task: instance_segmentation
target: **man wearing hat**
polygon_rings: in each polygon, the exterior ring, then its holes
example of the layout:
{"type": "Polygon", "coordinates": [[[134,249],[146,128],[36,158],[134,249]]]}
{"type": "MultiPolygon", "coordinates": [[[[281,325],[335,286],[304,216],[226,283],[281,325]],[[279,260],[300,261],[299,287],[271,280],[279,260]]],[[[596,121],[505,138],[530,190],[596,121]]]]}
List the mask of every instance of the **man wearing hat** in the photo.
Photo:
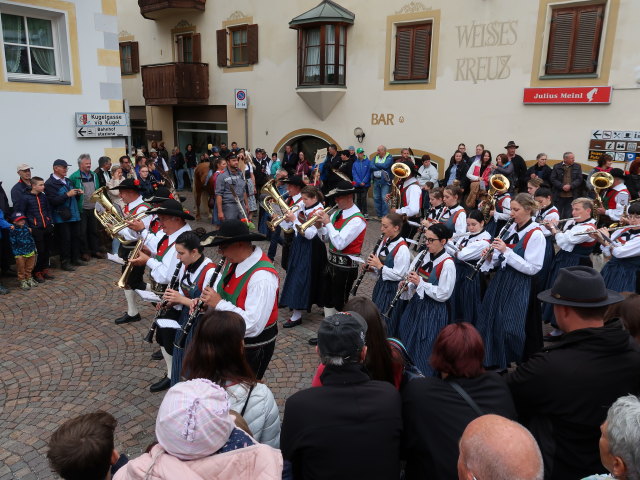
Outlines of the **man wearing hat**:
{"type": "MultiPolygon", "coordinates": [[[[296,204],[304,210],[304,206],[301,202],[301,191],[306,185],[300,175],[293,175],[282,181],[287,191],[288,196],[285,201],[290,208],[293,208],[296,204]]],[[[283,237],[281,263],[285,271],[287,270],[289,259],[290,248],[295,236],[293,229],[293,224],[285,221],[279,225],[284,233],[283,237]]]]}
{"type": "Polygon", "coordinates": [[[367,223],[359,209],[354,203],[354,194],[355,190],[352,184],[346,181],[341,181],[327,196],[334,199],[338,209],[331,217],[322,211],[318,216],[318,220],[324,225],[317,230],[320,237],[324,242],[329,242],[328,257],[328,266],[324,280],[325,316],[330,316],[342,309],[347,300],[354,281],[358,275],[360,255],[365,236],[367,223]]]}
{"type": "Polygon", "coordinates": [[[235,153],[231,153],[227,158],[227,166],[225,170],[217,176],[215,187],[216,197],[216,207],[218,211],[218,217],[219,221],[236,219],[241,220],[245,218],[249,210],[246,183],[243,173],[239,168],[239,161],[235,153]]]}
{"type": "Polygon", "coordinates": [[[605,215],[611,219],[612,221],[619,222],[624,212],[625,206],[629,205],[630,194],[624,182],[624,171],[618,168],[614,168],[609,172],[613,178],[613,185],[606,192],[603,200],[604,208],[598,208],[597,211],[598,215],[605,215]]]}
{"type": "MultiPolygon", "coordinates": [[[[123,213],[125,217],[134,216],[151,208],[150,204],[144,201],[141,195],[142,191],[142,187],[139,180],[131,178],[125,178],[119,185],[110,189],[119,191],[120,196],[125,205],[123,213]]],[[[127,302],[127,312],[123,315],[115,320],[115,324],[122,324],[141,320],[138,309],[135,302],[135,289],[145,289],[146,285],[143,279],[144,273],[144,266],[140,267],[134,266],[131,271],[124,292],[127,302]]],[[[119,235],[129,242],[127,245],[121,243],[117,254],[126,262],[135,244],[141,237],[141,233],[131,228],[126,228],[120,231],[119,235]]],[[[141,220],[142,228],[139,228],[140,231],[149,227],[153,217],[147,215],[141,220]]],[[[121,269],[126,269],[126,263],[121,269]]]]}
{"type": "Polygon", "coordinates": [[[400,395],[390,383],[371,379],[362,366],[368,349],[365,343],[367,325],[363,317],[356,312],[347,311],[324,318],[319,326],[317,351],[324,369],[320,377],[322,385],[297,392],[288,398],[285,405],[285,413],[281,431],[280,446],[285,462],[291,463],[293,478],[334,478],[387,479],[398,478],[400,470],[399,454],[402,423],[400,395]]]}
{"type": "Polygon", "coordinates": [[[17,172],[19,176],[19,180],[12,188],[10,193],[11,197],[12,203],[14,207],[20,203],[23,195],[29,192],[31,185],[31,171],[32,167],[27,164],[23,163],[17,166],[17,172]]]}
{"type": "Polygon", "coordinates": [[[53,162],[53,172],[45,183],[45,194],[52,208],[52,219],[54,223],[54,231],[59,247],[59,254],[62,270],[71,271],[75,270],[75,266],[87,265],[87,262],[80,260],[80,214],[77,196],[83,193],[82,189],[74,188],[67,175],[69,164],[64,160],[58,159],[53,162]]]}
{"type": "Polygon", "coordinates": [[[527,169],[525,161],[520,155],[516,154],[516,150],[520,147],[512,140],[510,140],[505,147],[508,161],[512,162],[514,169],[514,174],[516,178],[518,192],[527,192],[527,174],[526,176],[527,169]]]}
{"type": "MultiPolygon", "coordinates": [[[[422,190],[416,177],[417,171],[414,163],[410,160],[402,160],[402,163],[407,166],[410,173],[408,177],[402,180],[400,184],[400,207],[395,209],[391,209],[391,213],[397,213],[406,217],[410,221],[417,223],[420,222],[420,211],[422,204],[422,190]]],[[[401,234],[404,238],[412,238],[416,232],[416,228],[405,221],[401,234]]]]}
{"type": "Polygon", "coordinates": [[[358,148],[356,158],[352,166],[353,184],[356,190],[356,203],[358,207],[363,214],[365,218],[368,218],[367,197],[367,193],[371,183],[371,162],[366,155],[363,148],[358,148]]]}
{"type": "Polygon", "coordinates": [[[211,233],[210,237],[202,241],[205,246],[217,246],[220,254],[226,258],[227,263],[213,288],[206,287],[201,297],[207,305],[221,311],[233,311],[242,316],[246,324],[245,341],[245,355],[257,378],[262,379],[274,351],[277,332],[279,276],[272,263],[259,247],[252,245],[252,241],[265,240],[265,235],[251,232],[247,224],[238,220],[228,220],[221,223],[220,229],[211,233]]]}
{"type": "Polygon", "coordinates": [[[609,406],[620,396],[640,392],[640,354],[631,343],[629,334],[616,323],[604,325],[603,316],[609,305],[620,302],[624,299],[619,293],[606,289],[602,276],[590,267],[576,266],[561,269],[551,289],[541,292],[537,297],[542,301],[552,304],[559,327],[565,332],[558,342],[546,347],[517,368],[507,379],[522,423],[531,431],[540,446],[545,464],[545,478],[553,480],[577,479],[585,477],[596,471],[603,471],[599,457],[600,426],[605,419],[609,406]]]}

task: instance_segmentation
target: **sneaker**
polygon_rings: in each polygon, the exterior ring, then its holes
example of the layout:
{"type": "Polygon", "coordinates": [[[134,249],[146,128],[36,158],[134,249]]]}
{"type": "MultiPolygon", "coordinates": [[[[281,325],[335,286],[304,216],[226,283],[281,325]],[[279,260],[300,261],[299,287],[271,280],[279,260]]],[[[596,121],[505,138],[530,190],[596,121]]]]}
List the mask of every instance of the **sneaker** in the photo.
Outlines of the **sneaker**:
{"type": "Polygon", "coordinates": [[[22,280],[20,283],[21,289],[24,290],[30,290],[31,287],[29,281],[27,280],[22,280]]]}
{"type": "Polygon", "coordinates": [[[122,258],[115,254],[108,253],[107,255],[107,259],[115,263],[119,264],[124,265],[124,261],[122,258]]]}
{"type": "Polygon", "coordinates": [[[33,278],[29,278],[27,281],[31,287],[36,287],[38,286],[38,282],[33,278]]]}

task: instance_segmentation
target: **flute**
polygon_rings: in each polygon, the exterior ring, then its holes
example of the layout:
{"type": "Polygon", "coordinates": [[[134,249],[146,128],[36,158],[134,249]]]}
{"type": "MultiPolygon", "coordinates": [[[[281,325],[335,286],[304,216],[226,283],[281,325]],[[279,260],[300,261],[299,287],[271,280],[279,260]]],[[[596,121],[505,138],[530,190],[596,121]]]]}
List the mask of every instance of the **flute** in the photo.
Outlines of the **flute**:
{"type": "MultiPolygon", "coordinates": [[[[471,275],[467,276],[467,279],[472,280],[478,272],[484,263],[492,256],[495,249],[492,245],[487,250],[484,255],[481,256],[476,265],[471,275]]],[[[493,240],[497,238],[500,239],[506,234],[510,226],[514,223],[514,219],[510,218],[497,235],[493,240]]]]}
{"type": "MultiPolygon", "coordinates": [[[[157,329],[157,320],[162,316],[166,315],[168,300],[163,299],[160,304],[153,321],[145,337],[144,336],[144,341],[148,343],[152,343],[154,335],[157,329]]],[[[182,264],[181,262],[178,262],[175,269],[168,287],[174,291],[177,287],[177,280],[182,264]]]]}
{"type": "MultiPolygon", "coordinates": [[[[350,292],[350,296],[356,296],[359,286],[368,270],[368,265],[365,264],[362,269],[362,270],[352,288],[350,292]]],[[[384,234],[381,234],[373,249],[373,254],[375,255],[384,238],[384,234]]]]}
{"type": "MultiPolygon", "coordinates": [[[[183,349],[186,344],[186,340],[196,319],[199,315],[204,303],[203,299],[199,299],[193,311],[189,316],[187,321],[181,330],[176,336],[174,343],[174,348],[183,349]]],[[[219,261],[209,282],[208,286],[213,287],[218,276],[226,260],[226,259],[223,255],[219,261]]]]}

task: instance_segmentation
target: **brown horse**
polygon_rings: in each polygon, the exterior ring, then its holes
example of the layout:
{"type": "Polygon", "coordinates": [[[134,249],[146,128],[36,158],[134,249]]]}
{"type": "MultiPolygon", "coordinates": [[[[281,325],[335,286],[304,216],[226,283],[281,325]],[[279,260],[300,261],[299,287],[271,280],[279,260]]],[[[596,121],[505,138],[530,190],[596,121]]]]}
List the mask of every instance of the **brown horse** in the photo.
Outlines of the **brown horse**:
{"type": "Polygon", "coordinates": [[[205,202],[207,203],[208,215],[210,219],[212,215],[212,210],[208,206],[208,201],[210,196],[213,195],[213,191],[209,189],[205,182],[210,168],[208,160],[197,165],[194,172],[193,190],[196,213],[196,218],[197,220],[201,218],[201,204],[203,193],[205,198],[205,202]]]}

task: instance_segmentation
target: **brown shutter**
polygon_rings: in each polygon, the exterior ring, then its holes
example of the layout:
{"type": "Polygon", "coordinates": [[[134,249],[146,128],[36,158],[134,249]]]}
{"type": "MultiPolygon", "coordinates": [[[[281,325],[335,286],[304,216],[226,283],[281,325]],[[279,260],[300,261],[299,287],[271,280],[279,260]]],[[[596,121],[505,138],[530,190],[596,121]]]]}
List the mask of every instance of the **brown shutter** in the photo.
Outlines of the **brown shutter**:
{"type": "Polygon", "coordinates": [[[197,33],[192,35],[192,61],[195,63],[199,63],[202,61],[201,48],[201,34],[197,33]]]}
{"type": "Polygon", "coordinates": [[[248,59],[248,64],[254,64],[258,63],[258,24],[252,24],[247,26],[247,37],[248,59]]]}
{"type": "Polygon", "coordinates": [[[227,67],[227,29],[221,29],[216,31],[217,49],[217,63],[219,67],[227,67]]]}
{"type": "Polygon", "coordinates": [[[412,59],[411,80],[427,80],[429,72],[430,43],[431,35],[431,24],[416,26],[414,33],[412,55],[412,59]]]}
{"type": "Polygon", "coordinates": [[[576,36],[572,61],[571,64],[571,73],[596,73],[599,52],[604,5],[595,5],[583,8],[577,13],[576,24],[576,36]]]}
{"type": "Polygon", "coordinates": [[[138,42],[131,42],[131,57],[132,73],[139,73],[140,71],[139,54],[138,42]]]}
{"type": "Polygon", "coordinates": [[[409,80],[411,77],[411,61],[412,27],[398,27],[396,35],[396,42],[394,80],[409,80]]]}

